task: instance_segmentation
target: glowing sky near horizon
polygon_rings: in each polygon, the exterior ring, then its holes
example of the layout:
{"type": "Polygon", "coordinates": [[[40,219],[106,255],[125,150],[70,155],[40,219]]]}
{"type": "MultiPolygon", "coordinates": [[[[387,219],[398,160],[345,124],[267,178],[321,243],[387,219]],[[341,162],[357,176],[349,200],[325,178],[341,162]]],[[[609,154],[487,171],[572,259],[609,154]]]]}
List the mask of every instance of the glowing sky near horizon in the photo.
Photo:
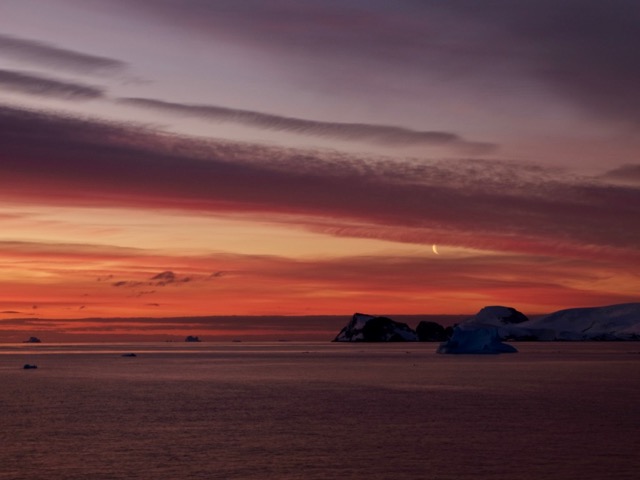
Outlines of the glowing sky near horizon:
{"type": "Polygon", "coordinates": [[[306,315],[368,313],[473,313],[486,305],[503,304],[532,314],[571,307],[638,301],[640,253],[640,63],[637,1],[547,1],[372,1],[90,0],[4,0],[0,5],[0,341],[28,328],[14,318],[165,317],[208,315],[306,315]]]}

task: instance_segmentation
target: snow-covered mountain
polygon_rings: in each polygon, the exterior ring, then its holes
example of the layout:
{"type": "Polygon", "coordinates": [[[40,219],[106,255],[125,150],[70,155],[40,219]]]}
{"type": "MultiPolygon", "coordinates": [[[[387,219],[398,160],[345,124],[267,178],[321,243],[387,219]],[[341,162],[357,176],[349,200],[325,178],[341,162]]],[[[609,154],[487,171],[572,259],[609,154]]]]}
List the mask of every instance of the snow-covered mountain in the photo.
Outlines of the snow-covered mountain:
{"type": "Polygon", "coordinates": [[[438,348],[438,353],[502,353],[518,351],[512,346],[501,342],[501,340],[564,341],[576,341],[599,340],[605,341],[620,340],[640,340],[640,303],[632,303],[600,307],[567,309],[529,320],[525,315],[510,307],[496,306],[485,307],[475,315],[454,328],[452,337],[438,348]]]}
{"type": "Polygon", "coordinates": [[[504,339],[550,341],[611,340],[640,340],[640,303],[630,303],[609,306],[586,308],[575,308],[563,310],[529,320],[517,310],[507,307],[486,307],[473,317],[462,323],[480,326],[492,326],[497,328],[500,337],[504,339]]]}
{"type": "Polygon", "coordinates": [[[480,310],[473,318],[473,322],[476,323],[498,326],[520,324],[530,320],[525,315],[514,308],[502,306],[487,306],[480,310]]]}
{"type": "MultiPolygon", "coordinates": [[[[498,340],[533,341],[572,341],[595,340],[609,341],[622,340],[640,340],[640,303],[629,303],[600,307],[567,309],[530,319],[514,308],[502,306],[489,306],[482,309],[475,315],[457,325],[456,350],[463,349],[464,345],[489,345],[485,349],[498,350],[502,348],[494,342],[494,335],[498,340]]],[[[446,329],[433,322],[421,322],[418,329],[420,335],[404,323],[396,322],[386,317],[355,313],[350,321],[336,337],[334,341],[347,342],[430,341],[443,341],[452,333],[456,336],[456,329],[446,329]]],[[[447,349],[454,349],[452,343],[447,349]]]]}
{"type": "Polygon", "coordinates": [[[558,311],[544,316],[532,319],[521,325],[543,337],[548,337],[552,331],[554,336],[553,340],[640,340],[640,302],[588,308],[575,308],[558,311]]]}

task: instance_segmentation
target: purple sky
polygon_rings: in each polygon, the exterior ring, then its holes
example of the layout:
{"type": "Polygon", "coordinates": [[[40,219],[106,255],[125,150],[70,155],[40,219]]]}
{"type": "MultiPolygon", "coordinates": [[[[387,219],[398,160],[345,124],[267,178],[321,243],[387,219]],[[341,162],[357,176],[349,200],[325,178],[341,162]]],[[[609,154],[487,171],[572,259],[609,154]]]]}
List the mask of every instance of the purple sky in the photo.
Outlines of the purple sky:
{"type": "MultiPolygon", "coordinates": [[[[163,259],[126,275],[120,269],[96,260],[91,270],[94,277],[119,274],[118,282],[143,282],[155,274],[197,264],[192,258],[228,258],[257,296],[274,275],[282,285],[302,279],[310,283],[304,294],[282,297],[283,310],[260,306],[238,314],[302,313],[301,304],[313,304],[312,314],[360,310],[367,292],[383,288],[385,275],[407,279],[376,308],[416,314],[420,302],[441,312],[473,311],[491,302],[518,303],[539,311],[578,304],[637,300],[640,233],[640,53],[640,5],[633,1],[381,1],[7,0],[0,3],[0,170],[0,246],[13,259],[15,245],[43,245],[37,251],[58,251],[60,263],[70,254],[64,245],[102,249],[106,259],[114,248],[140,248],[145,256],[163,259]],[[361,275],[379,279],[380,285],[349,283],[349,299],[327,300],[345,289],[334,266],[351,264],[361,275]],[[486,285],[492,275],[519,287],[516,295],[486,285]],[[438,274],[443,283],[430,286],[410,265],[438,274]],[[424,292],[402,295],[412,281],[424,292]],[[270,259],[264,271],[255,257],[270,259]],[[314,286],[324,299],[314,305],[314,286]],[[433,244],[440,246],[438,259],[430,252],[433,244]]],[[[66,270],[22,260],[0,264],[0,281],[18,291],[0,299],[6,311],[22,311],[28,303],[46,304],[70,277],[80,293],[84,281],[73,264],[66,270]],[[45,270],[51,282],[47,299],[28,300],[45,270]]],[[[212,314],[197,295],[186,314],[212,314]]],[[[104,293],[96,292],[95,313],[109,315],[104,293]]],[[[164,315],[181,314],[176,302],[164,315]]],[[[51,316],[65,313],[51,305],[51,316]]],[[[162,298],[144,305],[164,305],[162,298]]]]}

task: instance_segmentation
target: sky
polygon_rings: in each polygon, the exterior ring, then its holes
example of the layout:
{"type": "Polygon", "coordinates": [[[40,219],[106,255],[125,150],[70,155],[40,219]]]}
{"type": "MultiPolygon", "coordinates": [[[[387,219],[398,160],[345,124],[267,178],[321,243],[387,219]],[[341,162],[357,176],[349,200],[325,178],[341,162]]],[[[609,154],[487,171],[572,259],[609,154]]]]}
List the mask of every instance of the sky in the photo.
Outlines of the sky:
{"type": "Polygon", "coordinates": [[[377,314],[472,314],[487,305],[509,305],[531,315],[566,308],[638,301],[640,252],[640,6],[637,1],[429,0],[296,0],[2,0],[0,10],[0,341],[34,331],[63,335],[164,332],[161,322],[145,329],[131,322],[112,323],[115,317],[275,316],[377,314]]]}

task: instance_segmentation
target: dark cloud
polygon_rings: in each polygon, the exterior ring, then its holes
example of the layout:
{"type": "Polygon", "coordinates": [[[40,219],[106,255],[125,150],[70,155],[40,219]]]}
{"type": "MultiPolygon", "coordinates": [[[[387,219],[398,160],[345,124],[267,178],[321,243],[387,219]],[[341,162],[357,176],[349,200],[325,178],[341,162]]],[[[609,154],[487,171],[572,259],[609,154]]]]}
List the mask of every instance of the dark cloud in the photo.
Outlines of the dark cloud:
{"type": "Polygon", "coordinates": [[[171,271],[164,271],[152,277],[148,285],[157,286],[165,286],[170,284],[181,283],[188,283],[193,279],[190,277],[181,277],[177,275],[171,271]]]}
{"type": "Polygon", "coordinates": [[[269,114],[259,112],[208,105],[195,105],[176,103],[144,98],[123,98],[118,100],[123,103],[149,109],[202,118],[220,122],[231,122],[266,130],[353,141],[363,141],[392,146],[424,145],[437,146],[453,146],[480,153],[486,153],[495,149],[495,145],[489,143],[468,141],[451,132],[431,131],[419,131],[395,126],[358,123],[324,122],[269,114]]]}
{"type": "Polygon", "coordinates": [[[84,100],[100,98],[104,96],[104,91],[100,88],[77,83],[65,82],[30,73],[16,71],[0,70],[0,87],[5,89],[27,94],[68,99],[71,100],[84,100]]]}
{"type": "MultiPolygon", "coordinates": [[[[151,277],[148,281],[121,281],[113,282],[111,286],[118,287],[122,287],[135,288],[143,286],[162,287],[174,284],[184,284],[192,281],[193,277],[182,277],[177,275],[171,271],[165,271],[151,277]]],[[[155,293],[155,290],[144,291],[136,292],[136,296],[140,296],[155,293]]]]}
{"type": "Polygon", "coordinates": [[[115,59],[83,53],[58,47],[52,44],[0,34],[0,55],[28,62],[41,66],[48,66],[83,73],[102,73],[110,71],[118,71],[126,68],[126,63],[115,59]]]}
{"type": "Polygon", "coordinates": [[[637,126],[640,122],[640,56],[637,46],[640,42],[640,3],[634,0],[567,0],[560,3],[550,0],[496,0],[481,3],[474,0],[402,0],[391,2],[361,2],[354,0],[339,2],[265,2],[258,0],[239,2],[220,0],[210,2],[161,0],[119,1],[123,13],[141,12],[148,18],[239,45],[265,52],[292,75],[303,75],[308,83],[331,77],[333,90],[363,90],[382,76],[397,73],[397,83],[405,76],[421,79],[425,85],[435,78],[485,96],[526,95],[534,98],[552,91],[558,101],[571,102],[597,117],[631,122],[637,126]],[[339,72],[341,82],[335,82],[334,77],[339,72]]]}
{"type": "Polygon", "coordinates": [[[141,291],[137,291],[135,296],[137,297],[141,297],[147,295],[151,295],[157,292],[155,291],[157,290],[145,290],[141,291]]]}
{"type": "Polygon", "coordinates": [[[312,228],[323,223],[327,233],[381,238],[432,244],[435,238],[445,238],[450,245],[538,252],[551,251],[584,256],[636,256],[640,238],[640,191],[636,188],[593,180],[576,179],[553,170],[492,161],[452,161],[436,163],[358,157],[333,153],[267,147],[253,144],[202,141],[155,132],[129,125],[112,124],[4,108],[0,110],[0,150],[4,155],[0,167],[0,197],[59,204],[110,205],[194,210],[201,212],[240,212],[271,216],[274,221],[292,214],[312,228]]]}
{"type": "Polygon", "coordinates": [[[640,182],[640,164],[627,164],[607,172],[602,176],[605,178],[623,181],[627,182],[636,183],[640,182]]]}
{"type": "Polygon", "coordinates": [[[640,93],[636,87],[640,81],[640,54],[635,46],[640,43],[640,30],[636,27],[640,21],[640,4],[632,0],[616,0],[609,2],[570,0],[559,3],[550,0],[523,2],[498,1],[470,11],[472,1],[446,2],[455,14],[472,18],[493,34],[480,39],[485,48],[500,52],[501,61],[510,65],[520,73],[539,81],[560,99],[571,102],[597,118],[630,122],[636,126],[640,125],[640,93]]]}
{"type": "Polygon", "coordinates": [[[637,87],[640,80],[640,53],[636,47],[640,42],[640,3],[633,0],[615,0],[608,2],[571,0],[560,3],[547,0],[540,2],[531,2],[527,9],[521,9],[516,3],[504,1],[502,5],[509,14],[508,35],[522,46],[521,50],[528,51],[526,67],[537,77],[541,79],[555,92],[596,115],[618,120],[627,120],[640,127],[640,92],[637,87]]]}
{"type": "Polygon", "coordinates": [[[176,275],[171,271],[164,271],[152,277],[151,276],[151,280],[157,280],[161,281],[172,282],[176,281],[176,275]]]}

